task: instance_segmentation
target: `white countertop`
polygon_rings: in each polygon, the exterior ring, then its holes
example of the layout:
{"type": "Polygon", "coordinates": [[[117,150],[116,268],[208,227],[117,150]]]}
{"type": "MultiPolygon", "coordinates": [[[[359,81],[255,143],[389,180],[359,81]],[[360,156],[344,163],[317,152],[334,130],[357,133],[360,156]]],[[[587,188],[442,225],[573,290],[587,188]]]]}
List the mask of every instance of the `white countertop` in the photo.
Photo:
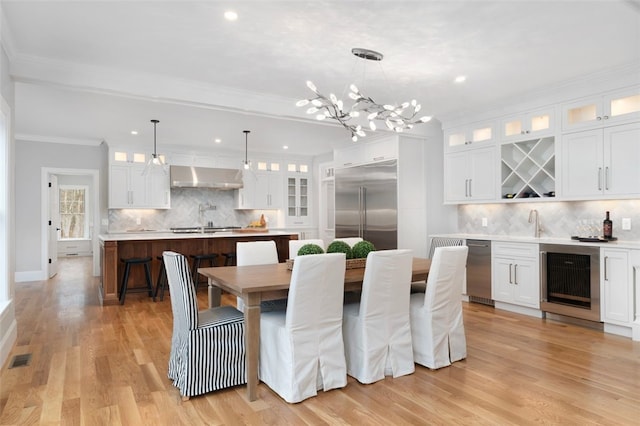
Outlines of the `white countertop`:
{"type": "Polygon", "coordinates": [[[100,234],[98,237],[100,241],[124,241],[147,240],[183,239],[219,238],[238,237],[261,236],[271,236],[292,235],[297,233],[286,232],[274,230],[270,230],[266,232],[239,232],[229,231],[210,233],[176,233],[165,230],[157,230],[159,231],[123,232],[114,232],[106,234],[100,234]]]}
{"type": "Polygon", "coordinates": [[[630,240],[620,240],[605,242],[582,242],[573,240],[569,237],[563,238],[554,238],[540,237],[540,238],[521,236],[496,235],[486,234],[469,234],[458,233],[454,234],[441,234],[431,235],[431,237],[458,238],[465,239],[472,239],[487,240],[501,242],[515,242],[526,243],[551,244],[602,247],[632,249],[640,249],[640,241],[630,240]]]}

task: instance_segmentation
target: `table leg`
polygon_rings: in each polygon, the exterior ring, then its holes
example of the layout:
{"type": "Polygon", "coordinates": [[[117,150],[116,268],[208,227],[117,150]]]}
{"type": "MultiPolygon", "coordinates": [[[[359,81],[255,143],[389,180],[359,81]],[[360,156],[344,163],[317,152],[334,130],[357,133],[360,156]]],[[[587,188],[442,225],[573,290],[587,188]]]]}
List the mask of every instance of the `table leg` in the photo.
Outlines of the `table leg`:
{"type": "Polygon", "coordinates": [[[221,305],[221,290],[219,287],[215,286],[214,282],[212,278],[208,278],[208,292],[209,308],[217,307],[221,305]]]}
{"type": "Polygon", "coordinates": [[[255,401],[257,398],[258,374],[258,365],[260,346],[260,303],[261,299],[260,294],[252,293],[245,300],[244,314],[245,322],[246,365],[247,371],[247,397],[249,401],[255,401]]]}

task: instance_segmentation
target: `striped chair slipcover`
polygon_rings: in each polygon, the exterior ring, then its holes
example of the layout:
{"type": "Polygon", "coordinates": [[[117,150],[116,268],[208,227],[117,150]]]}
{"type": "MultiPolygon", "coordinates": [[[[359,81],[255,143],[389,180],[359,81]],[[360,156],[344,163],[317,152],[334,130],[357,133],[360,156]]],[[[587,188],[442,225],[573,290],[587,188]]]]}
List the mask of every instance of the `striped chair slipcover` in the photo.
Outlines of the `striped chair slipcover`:
{"type": "Polygon", "coordinates": [[[195,290],[187,260],[182,254],[166,251],[163,255],[170,290],[173,315],[173,332],[168,374],[184,399],[223,388],[246,383],[244,334],[245,330],[243,313],[230,306],[225,306],[199,311],[195,290]]]}

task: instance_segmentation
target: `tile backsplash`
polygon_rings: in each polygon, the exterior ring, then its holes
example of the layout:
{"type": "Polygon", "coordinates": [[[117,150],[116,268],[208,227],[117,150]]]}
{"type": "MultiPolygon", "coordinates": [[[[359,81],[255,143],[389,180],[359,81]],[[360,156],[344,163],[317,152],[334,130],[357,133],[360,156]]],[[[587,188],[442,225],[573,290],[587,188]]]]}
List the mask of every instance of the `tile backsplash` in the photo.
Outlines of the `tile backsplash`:
{"type": "Polygon", "coordinates": [[[204,211],[202,219],[205,225],[210,222],[215,226],[247,226],[251,221],[259,219],[260,214],[264,214],[270,228],[277,228],[282,220],[279,216],[279,212],[274,210],[235,210],[234,191],[226,191],[197,188],[173,188],[171,192],[171,209],[164,210],[154,209],[109,209],[109,224],[108,232],[112,233],[138,229],[157,230],[166,230],[173,227],[181,227],[200,226],[199,208],[200,204],[210,204],[216,208],[204,211]]]}
{"type": "Polygon", "coordinates": [[[560,238],[569,237],[578,233],[584,234],[576,229],[578,225],[592,222],[598,229],[598,235],[602,235],[602,224],[606,211],[609,211],[613,222],[613,236],[621,240],[640,240],[640,199],[628,200],[545,202],[535,202],[504,204],[479,204],[458,206],[458,229],[459,233],[504,235],[519,236],[534,236],[534,225],[528,222],[530,211],[536,209],[539,215],[539,219],[542,229],[541,237],[560,238]],[[622,230],[622,218],[629,218],[631,222],[631,230],[622,230]],[[487,227],[482,227],[482,218],[487,218],[487,227]]]}

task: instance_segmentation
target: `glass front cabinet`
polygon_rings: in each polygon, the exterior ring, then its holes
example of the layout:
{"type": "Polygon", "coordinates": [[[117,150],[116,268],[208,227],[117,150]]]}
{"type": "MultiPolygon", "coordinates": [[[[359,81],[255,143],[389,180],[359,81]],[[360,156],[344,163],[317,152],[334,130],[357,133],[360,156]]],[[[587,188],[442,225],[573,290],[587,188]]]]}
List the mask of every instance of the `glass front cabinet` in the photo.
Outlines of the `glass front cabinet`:
{"type": "Polygon", "coordinates": [[[286,217],[287,225],[289,226],[310,225],[310,208],[309,204],[310,196],[310,178],[306,176],[287,176],[286,192],[287,196],[286,217]]]}

